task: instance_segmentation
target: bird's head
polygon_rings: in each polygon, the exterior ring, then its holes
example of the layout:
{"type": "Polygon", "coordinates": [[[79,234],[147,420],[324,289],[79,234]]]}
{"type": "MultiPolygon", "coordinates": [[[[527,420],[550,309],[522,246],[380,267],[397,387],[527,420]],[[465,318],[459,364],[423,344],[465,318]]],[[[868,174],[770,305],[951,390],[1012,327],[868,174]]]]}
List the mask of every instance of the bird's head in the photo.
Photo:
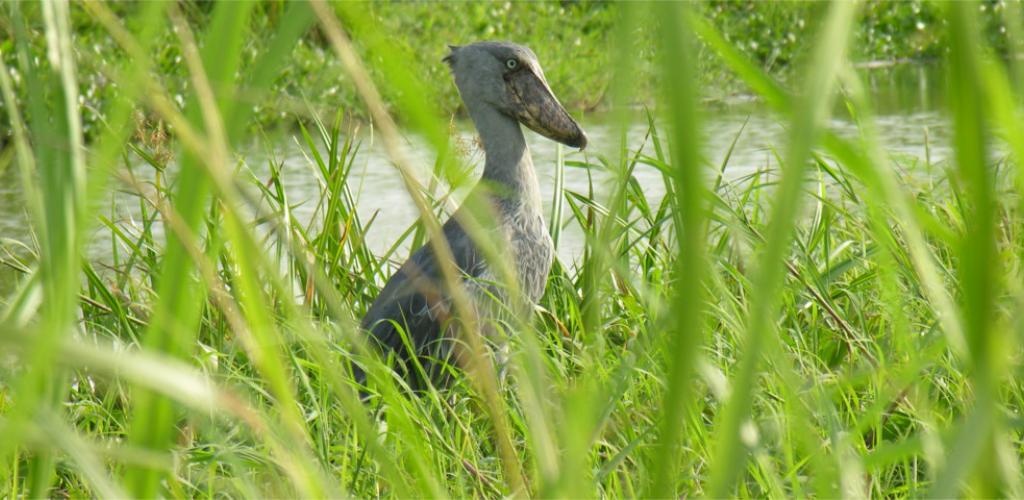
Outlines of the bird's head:
{"type": "Polygon", "coordinates": [[[569,146],[584,149],[587,144],[587,137],[577,122],[571,117],[552,92],[534,53],[526,47],[506,42],[479,42],[463,46],[450,46],[451,52],[443,59],[451,68],[457,87],[467,105],[471,102],[486,103],[504,114],[517,120],[539,134],[569,146]]]}

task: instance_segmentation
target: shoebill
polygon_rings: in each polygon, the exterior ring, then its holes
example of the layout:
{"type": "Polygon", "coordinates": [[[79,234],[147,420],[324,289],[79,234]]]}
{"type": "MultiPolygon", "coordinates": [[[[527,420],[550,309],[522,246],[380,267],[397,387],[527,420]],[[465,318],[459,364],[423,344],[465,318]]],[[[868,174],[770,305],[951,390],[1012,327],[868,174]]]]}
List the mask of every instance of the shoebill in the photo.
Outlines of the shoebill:
{"type": "MultiPolygon", "coordinates": [[[[555,251],[544,221],[537,177],[521,124],[550,139],[581,150],[587,145],[587,136],[554,95],[532,50],[507,42],[480,42],[464,46],[453,46],[443,61],[449,65],[460,96],[477,130],[486,156],[481,180],[467,199],[485,199],[491,214],[466,214],[470,210],[478,210],[481,204],[463,204],[442,227],[456,267],[485,336],[492,337],[496,301],[511,302],[485,255],[463,227],[466,215],[479,215],[471,220],[487,220],[485,235],[499,252],[515,280],[522,304],[535,304],[543,294],[555,251]]],[[[393,353],[407,381],[416,389],[424,386],[420,373],[410,362],[414,356],[430,379],[443,385],[450,379],[440,375],[443,364],[450,361],[458,336],[453,305],[442,278],[438,259],[429,243],[416,251],[386,283],[360,323],[385,354],[393,353]]],[[[357,378],[362,382],[363,374],[357,369],[357,378]]]]}

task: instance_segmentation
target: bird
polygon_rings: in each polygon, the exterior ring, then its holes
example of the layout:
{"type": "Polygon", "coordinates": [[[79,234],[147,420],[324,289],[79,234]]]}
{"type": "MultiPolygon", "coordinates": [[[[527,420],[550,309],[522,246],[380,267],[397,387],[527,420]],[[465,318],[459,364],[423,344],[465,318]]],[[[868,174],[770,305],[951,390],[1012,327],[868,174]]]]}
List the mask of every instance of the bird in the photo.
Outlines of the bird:
{"type": "MultiPolygon", "coordinates": [[[[449,45],[449,53],[441,60],[448,65],[462,101],[478,133],[485,157],[482,176],[467,199],[483,199],[491,214],[467,214],[481,205],[463,203],[442,226],[441,233],[451,251],[451,258],[474,309],[481,317],[476,324],[490,328],[497,310],[491,302],[511,303],[511,296],[496,283],[498,274],[465,227],[466,217],[476,215],[472,220],[487,220],[486,236],[501,253],[518,286],[517,290],[525,304],[536,304],[543,294],[554,257],[554,247],[543,217],[539,184],[521,124],[549,139],[583,150],[589,138],[554,95],[532,49],[511,42],[483,41],[461,46],[449,45]]],[[[415,389],[426,389],[428,379],[436,385],[446,386],[451,377],[444,376],[458,338],[451,294],[445,288],[439,258],[429,242],[420,248],[389,278],[361,320],[361,328],[386,357],[393,357],[405,380],[415,389]],[[424,369],[420,373],[410,362],[414,360],[424,369]]],[[[365,374],[357,365],[354,369],[357,380],[365,384],[365,374]]]]}

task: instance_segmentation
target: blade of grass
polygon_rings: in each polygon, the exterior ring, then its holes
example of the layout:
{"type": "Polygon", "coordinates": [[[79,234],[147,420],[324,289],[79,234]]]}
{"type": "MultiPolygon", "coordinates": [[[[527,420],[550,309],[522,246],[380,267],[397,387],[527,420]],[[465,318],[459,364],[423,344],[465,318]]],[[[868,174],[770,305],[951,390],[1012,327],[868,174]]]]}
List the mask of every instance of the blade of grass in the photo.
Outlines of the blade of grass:
{"type": "MultiPolygon", "coordinates": [[[[58,405],[64,396],[63,371],[53,370],[52,349],[73,329],[79,286],[78,260],[81,246],[80,225],[84,195],[85,172],[74,55],[72,47],[67,3],[43,2],[42,7],[46,31],[49,72],[40,72],[31,67],[27,53],[29,40],[17,6],[13,6],[15,35],[22,73],[26,75],[26,82],[32,89],[50,89],[46,92],[28,92],[28,106],[35,149],[34,159],[22,155],[22,168],[33,162],[38,169],[41,198],[37,215],[41,247],[40,280],[43,298],[37,336],[26,360],[27,371],[15,381],[17,407],[6,427],[0,431],[9,436],[19,436],[21,427],[36,413],[58,405]],[[47,93],[53,100],[46,102],[47,93]]],[[[29,497],[48,496],[54,472],[53,453],[42,451],[33,456],[29,465],[29,497]]],[[[0,447],[0,461],[6,462],[9,448],[0,447]]],[[[20,148],[20,155],[28,154],[26,148],[20,148]]],[[[15,439],[8,446],[17,444],[15,439]]]]}
{"type": "Polygon", "coordinates": [[[704,277],[707,273],[704,218],[709,200],[704,180],[701,139],[702,130],[697,107],[698,90],[695,83],[696,65],[693,56],[696,50],[692,36],[684,19],[691,14],[679,3],[661,3],[656,13],[661,22],[660,42],[662,113],[666,114],[669,127],[668,143],[673,163],[673,175],[676,188],[673,211],[679,249],[673,273],[671,317],[667,319],[669,336],[664,342],[667,358],[665,362],[666,387],[661,405],[658,446],[651,459],[651,488],[647,496],[658,497],[676,496],[677,474],[686,413],[692,409],[693,381],[698,354],[704,342],[704,277]]]}
{"type": "MultiPolygon", "coordinates": [[[[192,350],[204,295],[200,286],[192,278],[194,268],[182,242],[172,233],[168,237],[158,293],[159,299],[144,339],[144,347],[183,358],[192,350]]],[[[252,5],[244,3],[222,3],[215,7],[203,56],[204,65],[212,83],[221,88],[233,80],[241,59],[242,36],[252,5]]],[[[131,443],[150,449],[164,449],[172,443],[175,425],[175,414],[171,402],[142,390],[136,402],[130,436],[131,443]]],[[[199,164],[205,160],[186,150],[182,159],[174,205],[189,231],[196,231],[205,212],[211,184],[199,164]]],[[[164,472],[137,465],[126,467],[124,478],[131,495],[141,497],[153,497],[159,494],[164,472]]],[[[188,106],[190,121],[198,126],[202,120],[198,101],[194,97],[188,106]]],[[[228,95],[220,95],[218,104],[224,114],[231,105],[228,95]]]]}
{"type": "MultiPolygon", "coordinates": [[[[252,340],[248,346],[257,369],[268,385],[281,410],[285,430],[299,450],[308,453],[310,438],[289,380],[291,378],[276,346],[283,345],[273,319],[267,312],[273,309],[261,291],[260,272],[254,255],[258,250],[247,244],[249,240],[242,236],[246,226],[239,222],[237,215],[238,206],[229,197],[225,202],[224,216],[227,242],[231,243],[230,256],[237,268],[233,282],[240,307],[246,318],[248,335],[243,337],[252,340]]],[[[172,8],[170,14],[183,47],[186,62],[189,66],[205,125],[210,134],[214,150],[213,165],[228,165],[227,153],[228,143],[224,133],[224,124],[218,111],[212,89],[206,78],[195,41],[192,39],[191,30],[176,9],[172,8]]],[[[305,496],[321,496],[327,494],[323,480],[314,468],[306,467],[297,484],[305,496]]]]}
{"type": "Polygon", "coordinates": [[[549,228],[551,238],[556,252],[559,246],[561,236],[564,207],[564,156],[563,148],[561,144],[556,144],[556,156],[554,176],[554,181],[549,228]]]}
{"type": "Polygon", "coordinates": [[[743,354],[733,382],[733,390],[716,427],[717,440],[711,463],[712,471],[707,490],[711,497],[725,497],[733,494],[735,482],[746,464],[746,450],[741,435],[741,427],[748,421],[760,359],[766,343],[775,341],[774,311],[784,268],[782,262],[788,248],[800,205],[804,170],[820,134],[820,129],[831,107],[835,77],[844,59],[852,22],[857,6],[855,2],[836,2],[831,5],[828,16],[821,28],[819,41],[810,60],[804,87],[805,97],[796,103],[781,183],[775,196],[765,246],[761,253],[752,282],[753,290],[745,326],[743,354]]]}
{"type": "MultiPolygon", "coordinates": [[[[582,300],[571,307],[552,309],[552,315],[575,318],[582,333],[582,345],[577,355],[583,370],[563,396],[555,412],[543,407],[528,409],[532,428],[565,428],[569,432],[553,433],[549,440],[544,432],[531,432],[541,474],[538,495],[544,497],[600,494],[598,490],[581,490],[579,484],[594,484],[594,472],[588,458],[600,441],[611,408],[617,400],[608,401],[615,396],[606,392],[607,387],[618,385],[601,366],[606,343],[602,330],[602,309],[613,299],[608,279],[615,271],[626,277],[632,273],[616,250],[625,224],[619,216],[627,210],[627,198],[632,166],[626,141],[629,128],[629,93],[632,87],[634,43],[629,36],[646,13],[646,6],[623,4],[612,7],[617,11],[614,58],[616,70],[610,85],[613,114],[611,126],[615,134],[605,150],[596,151],[597,156],[606,152],[612,160],[601,167],[609,167],[608,209],[603,212],[601,220],[585,226],[585,247],[581,275],[582,300]]],[[[556,201],[553,205],[552,230],[560,237],[563,203],[567,201],[575,214],[579,212],[573,200],[576,194],[565,190],[563,169],[572,162],[565,162],[558,145],[556,163],[556,201]]],[[[524,404],[538,404],[549,396],[540,376],[534,379],[534,386],[522,392],[524,404]]],[[[534,367],[524,363],[524,368],[538,373],[546,368],[539,362],[543,355],[538,342],[531,353],[534,367]]],[[[585,153],[585,162],[589,162],[590,154],[585,153]]],[[[593,165],[583,163],[588,169],[593,165]]]]}
{"type": "MultiPolygon", "coordinates": [[[[1000,273],[995,234],[997,219],[993,172],[989,165],[986,110],[983,77],[982,43],[978,33],[975,6],[968,4],[948,4],[945,16],[950,30],[949,77],[950,95],[956,96],[950,103],[952,113],[954,158],[969,204],[965,214],[966,230],[961,243],[958,276],[962,291],[964,326],[973,375],[974,407],[955,432],[944,466],[939,470],[929,496],[956,496],[963,480],[978,477],[972,484],[979,488],[970,494],[988,497],[1002,495],[1003,482],[995,465],[994,438],[999,434],[996,416],[999,398],[997,382],[1004,363],[998,352],[1007,345],[997,330],[996,298],[1000,293],[997,277],[1000,273]]],[[[1002,105],[1014,106],[1013,101],[1002,105]]]]}

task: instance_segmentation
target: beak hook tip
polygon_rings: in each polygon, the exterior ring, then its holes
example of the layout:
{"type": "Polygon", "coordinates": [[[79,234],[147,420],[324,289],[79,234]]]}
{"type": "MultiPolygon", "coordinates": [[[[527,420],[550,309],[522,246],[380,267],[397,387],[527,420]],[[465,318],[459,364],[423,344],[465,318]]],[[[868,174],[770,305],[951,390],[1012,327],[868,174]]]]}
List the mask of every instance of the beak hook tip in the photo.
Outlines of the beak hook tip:
{"type": "Polygon", "coordinates": [[[581,151],[585,150],[588,144],[588,137],[584,131],[580,130],[579,133],[579,138],[575,142],[574,146],[576,146],[581,151]]]}

